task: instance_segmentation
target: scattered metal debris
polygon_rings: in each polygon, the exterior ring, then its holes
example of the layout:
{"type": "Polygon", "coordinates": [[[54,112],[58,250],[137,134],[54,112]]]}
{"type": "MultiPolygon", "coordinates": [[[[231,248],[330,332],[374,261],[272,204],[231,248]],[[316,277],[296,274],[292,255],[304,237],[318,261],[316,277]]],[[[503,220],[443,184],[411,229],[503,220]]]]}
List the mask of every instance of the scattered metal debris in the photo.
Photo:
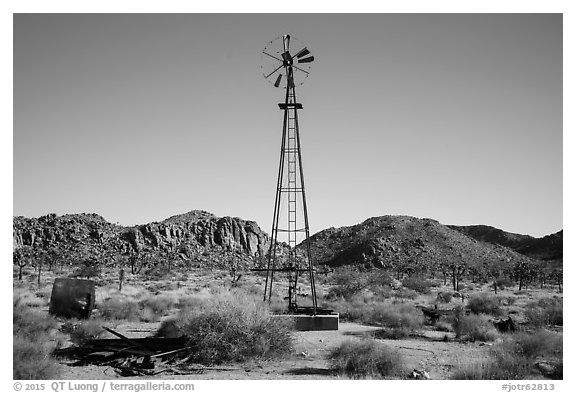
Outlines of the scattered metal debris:
{"type": "Polygon", "coordinates": [[[74,360],[71,366],[99,365],[112,367],[121,376],[151,376],[163,373],[169,373],[181,375],[202,373],[206,370],[213,370],[228,371],[235,370],[235,368],[218,367],[212,367],[191,363],[192,354],[187,356],[183,352],[191,350],[188,338],[184,336],[173,338],[150,337],[144,338],[129,338],[107,327],[102,327],[119,339],[92,339],[84,341],[81,345],[56,350],[53,355],[74,360]]]}
{"type": "Polygon", "coordinates": [[[492,321],[494,325],[500,333],[513,332],[517,331],[516,330],[516,325],[511,316],[507,316],[509,317],[506,319],[497,319],[492,321]]]}

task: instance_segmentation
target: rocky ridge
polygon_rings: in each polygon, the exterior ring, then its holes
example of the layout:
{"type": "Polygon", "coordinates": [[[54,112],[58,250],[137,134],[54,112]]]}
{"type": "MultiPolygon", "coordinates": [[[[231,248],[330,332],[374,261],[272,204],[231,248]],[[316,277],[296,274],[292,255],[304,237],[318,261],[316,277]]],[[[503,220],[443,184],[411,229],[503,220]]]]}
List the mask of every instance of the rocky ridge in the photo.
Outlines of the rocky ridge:
{"type": "Polygon", "coordinates": [[[507,232],[500,229],[485,225],[463,226],[456,226],[450,225],[449,228],[456,230],[469,236],[477,240],[489,243],[496,244],[510,248],[524,255],[534,258],[545,260],[561,260],[563,257],[563,230],[540,238],[535,238],[531,236],[512,233],[507,232]]]}
{"type": "Polygon", "coordinates": [[[113,224],[96,214],[69,214],[61,216],[51,214],[37,218],[13,217],[13,249],[27,245],[40,248],[81,246],[88,250],[93,249],[102,249],[115,250],[125,254],[144,251],[160,254],[170,252],[177,249],[191,259],[194,255],[228,252],[233,252],[251,260],[255,260],[266,253],[270,245],[270,239],[254,221],[249,221],[234,217],[219,217],[207,212],[197,210],[171,217],[163,221],[128,227],[113,224]]]}

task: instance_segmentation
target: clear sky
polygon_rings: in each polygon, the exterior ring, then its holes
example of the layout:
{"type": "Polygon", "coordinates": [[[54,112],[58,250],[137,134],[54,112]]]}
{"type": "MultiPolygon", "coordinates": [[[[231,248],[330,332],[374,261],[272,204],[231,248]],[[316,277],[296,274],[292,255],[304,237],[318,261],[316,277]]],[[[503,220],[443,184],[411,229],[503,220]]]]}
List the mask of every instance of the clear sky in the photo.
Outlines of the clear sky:
{"type": "Polygon", "coordinates": [[[538,237],[563,229],[562,14],[153,14],[137,15],[117,14],[15,14],[14,19],[13,62],[13,214],[36,217],[52,212],[58,214],[92,212],[124,225],[142,224],[197,209],[254,220],[268,233],[271,227],[282,121],[277,103],[283,100],[283,91],[266,83],[259,70],[260,53],[267,42],[287,32],[307,44],[315,58],[310,78],[296,91],[304,109],[299,116],[311,233],[333,226],[353,225],[373,216],[396,214],[433,218],[445,224],[466,225],[483,224],[538,237]]]}

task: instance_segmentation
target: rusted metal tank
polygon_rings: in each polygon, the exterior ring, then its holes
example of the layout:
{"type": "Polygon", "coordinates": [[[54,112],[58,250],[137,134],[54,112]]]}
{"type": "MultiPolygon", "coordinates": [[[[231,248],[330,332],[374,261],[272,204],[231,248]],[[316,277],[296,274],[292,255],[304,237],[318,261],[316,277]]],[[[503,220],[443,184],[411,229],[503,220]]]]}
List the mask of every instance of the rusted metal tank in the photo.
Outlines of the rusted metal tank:
{"type": "Polygon", "coordinates": [[[60,316],[70,318],[89,318],[93,309],[95,300],[95,285],[93,280],[83,279],[61,278],[57,278],[54,282],[50,302],[49,313],[56,316],[60,316]]]}

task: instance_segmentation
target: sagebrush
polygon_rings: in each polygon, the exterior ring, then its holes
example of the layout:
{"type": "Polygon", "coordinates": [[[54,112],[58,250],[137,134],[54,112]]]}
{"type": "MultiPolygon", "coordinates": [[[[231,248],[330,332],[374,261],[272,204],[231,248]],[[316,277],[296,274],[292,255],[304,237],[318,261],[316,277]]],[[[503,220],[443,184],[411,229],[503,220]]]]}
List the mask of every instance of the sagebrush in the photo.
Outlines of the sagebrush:
{"type": "Polygon", "coordinates": [[[338,374],[346,376],[350,378],[357,379],[370,377],[374,378],[391,377],[398,377],[402,375],[404,371],[404,363],[400,354],[384,345],[377,342],[373,339],[367,339],[360,341],[346,341],[336,348],[331,351],[328,357],[331,363],[331,369],[338,374]]]}

